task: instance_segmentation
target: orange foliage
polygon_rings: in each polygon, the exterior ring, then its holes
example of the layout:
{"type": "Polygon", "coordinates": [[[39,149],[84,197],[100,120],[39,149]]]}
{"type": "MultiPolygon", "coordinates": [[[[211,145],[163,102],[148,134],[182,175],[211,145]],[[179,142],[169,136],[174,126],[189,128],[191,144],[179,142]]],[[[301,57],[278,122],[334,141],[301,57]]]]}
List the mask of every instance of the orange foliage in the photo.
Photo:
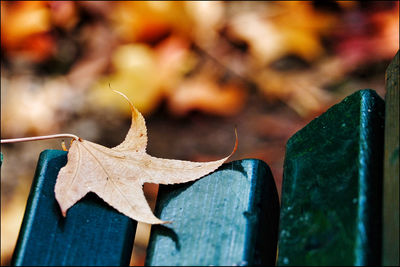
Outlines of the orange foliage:
{"type": "Polygon", "coordinates": [[[54,45],[54,40],[48,33],[51,28],[50,11],[46,5],[46,1],[33,1],[15,2],[1,1],[1,46],[10,52],[10,57],[17,56],[21,56],[27,59],[35,62],[39,62],[47,58],[52,54],[54,45]]]}

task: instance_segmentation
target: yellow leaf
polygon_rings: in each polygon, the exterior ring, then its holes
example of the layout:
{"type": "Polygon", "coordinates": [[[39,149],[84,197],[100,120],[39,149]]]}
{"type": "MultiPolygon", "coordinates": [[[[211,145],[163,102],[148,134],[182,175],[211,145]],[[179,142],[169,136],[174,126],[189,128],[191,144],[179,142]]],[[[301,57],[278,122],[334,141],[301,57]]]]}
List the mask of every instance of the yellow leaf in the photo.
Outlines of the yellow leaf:
{"type": "Polygon", "coordinates": [[[157,75],[157,66],[156,57],[151,49],[144,45],[135,45],[131,44],[121,46],[117,49],[113,56],[112,60],[115,72],[100,79],[92,88],[90,98],[98,107],[107,107],[116,108],[127,114],[130,112],[128,107],[124,105],[119,105],[119,100],[109,88],[109,84],[113,88],[123,88],[127,96],[131,99],[135,99],[135,105],[142,113],[148,113],[156,107],[161,99],[163,92],[160,86],[160,79],[157,75]]]}

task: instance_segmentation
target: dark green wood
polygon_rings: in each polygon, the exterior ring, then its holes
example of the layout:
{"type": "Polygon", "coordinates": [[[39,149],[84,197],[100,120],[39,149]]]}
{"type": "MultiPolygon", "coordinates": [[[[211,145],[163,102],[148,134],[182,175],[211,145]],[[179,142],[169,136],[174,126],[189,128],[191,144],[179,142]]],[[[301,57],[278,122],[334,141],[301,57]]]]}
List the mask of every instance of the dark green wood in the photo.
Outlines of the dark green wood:
{"type": "Polygon", "coordinates": [[[361,90],[347,97],[311,122],[289,139],[286,150],[281,200],[281,213],[279,235],[279,248],[278,265],[381,265],[381,239],[383,160],[384,101],[372,90],[361,90]]]}
{"type": "Polygon", "coordinates": [[[389,66],[386,72],[386,93],[385,100],[386,104],[385,123],[385,142],[384,165],[384,187],[383,210],[383,228],[382,265],[399,266],[399,240],[400,236],[399,229],[399,185],[400,176],[399,171],[399,155],[400,151],[399,144],[399,125],[400,121],[399,114],[399,101],[400,97],[399,86],[399,51],[389,66]]]}
{"type": "Polygon", "coordinates": [[[186,266],[195,265],[199,266],[208,265],[224,266],[233,265],[275,265],[276,249],[279,214],[279,202],[275,183],[269,168],[263,161],[252,159],[247,159],[224,164],[216,171],[195,182],[170,186],[160,186],[155,214],[163,220],[172,220],[173,224],[153,226],[147,254],[146,265],[153,266],[159,265],[186,266]]]}
{"type": "Polygon", "coordinates": [[[33,182],[20,232],[11,265],[22,266],[69,266],[73,265],[82,266],[96,265],[105,266],[129,265],[136,228],[136,222],[121,214],[109,206],[94,194],[89,194],[71,208],[68,212],[66,218],[63,218],[54,193],[54,187],[59,170],[67,163],[67,152],[56,150],[46,150],[41,153],[33,182]]]}

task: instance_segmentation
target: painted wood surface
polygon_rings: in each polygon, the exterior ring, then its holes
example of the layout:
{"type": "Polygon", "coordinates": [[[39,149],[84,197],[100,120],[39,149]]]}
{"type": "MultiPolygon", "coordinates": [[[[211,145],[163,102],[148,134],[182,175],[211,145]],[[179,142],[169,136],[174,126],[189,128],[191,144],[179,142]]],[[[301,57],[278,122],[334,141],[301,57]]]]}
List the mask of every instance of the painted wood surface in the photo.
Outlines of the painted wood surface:
{"type": "Polygon", "coordinates": [[[279,202],[275,183],[269,168],[263,161],[252,159],[247,159],[224,164],[215,172],[201,179],[191,183],[160,187],[155,213],[162,220],[173,221],[172,224],[153,226],[147,254],[146,265],[153,266],[159,265],[186,266],[194,265],[198,266],[207,265],[225,266],[260,265],[274,265],[276,258],[276,249],[279,212],[279,202]]]}
{"type": "Polygon", "coordinates": [[[286,148],[282,189],[278,265],[350,265],[381,265],[381,237],[383,166],[384,101],[372,90],[361,90],[347,97],[311,122],[289,139],[286,148]]]}
{"type": "Polygon", "coordinates": [[[104,266],[110,266],[129,265],[136,228],[136,222],[114,210],[94,194],[89,194],[70,209],[67,214],[66,218],[63,218],[54,193],[54,187],[59,170],[67,163],[67,152],[56,150],[46,150],[41,153],[28,200],[24,217],[12,261],[12,265],[19,266],[104,266]]]}
{"type": "Polygon", "coordinates": [[[399,240],[400,236],[399,229],[399,185],[400,176],[399,171],[399,156],[400,152],[399,141],[399,125],[400,121],[399,114],[399,101],[400,97],[399,86],[399,51],[389,66],[386,72],[386,93],[385,100],[386,104],[385,119],[385,142],[384,165],[384,187],[383,210],[383,241],[382,252],[383,258],[382,265],[399,266],[399,240]]]}

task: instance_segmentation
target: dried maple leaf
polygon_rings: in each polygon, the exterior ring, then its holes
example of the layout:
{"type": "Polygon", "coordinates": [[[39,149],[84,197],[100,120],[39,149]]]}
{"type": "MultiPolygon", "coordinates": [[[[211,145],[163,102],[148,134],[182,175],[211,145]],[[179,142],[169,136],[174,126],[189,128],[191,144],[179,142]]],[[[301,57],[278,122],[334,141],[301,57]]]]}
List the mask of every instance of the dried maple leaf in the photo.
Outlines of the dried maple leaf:
{"type": "Polygon", "coordinates": [[[236,137],[235,148],[229,156],[216,161],[206,162],[195,162],[155,158],[146,153],[147,133],[144,119],[140,112],[136,109],[126,96],[121,93],[128,101],[132,111],[132,124],[124,141],[119,145],[111,149],[82,139],[73,141],[68,154],[68,162],[59,172],[55,188],[55,196],[65,217],[67,210],[89,192],[94,192],[106,202],[120,212],[138,221],[151,224],[167,223],[154,216],[145,198],[142,188],[144,183],[170,184],[183,183],[195,180],[215,170],[235,152],[238,142],[236,137]]]}

